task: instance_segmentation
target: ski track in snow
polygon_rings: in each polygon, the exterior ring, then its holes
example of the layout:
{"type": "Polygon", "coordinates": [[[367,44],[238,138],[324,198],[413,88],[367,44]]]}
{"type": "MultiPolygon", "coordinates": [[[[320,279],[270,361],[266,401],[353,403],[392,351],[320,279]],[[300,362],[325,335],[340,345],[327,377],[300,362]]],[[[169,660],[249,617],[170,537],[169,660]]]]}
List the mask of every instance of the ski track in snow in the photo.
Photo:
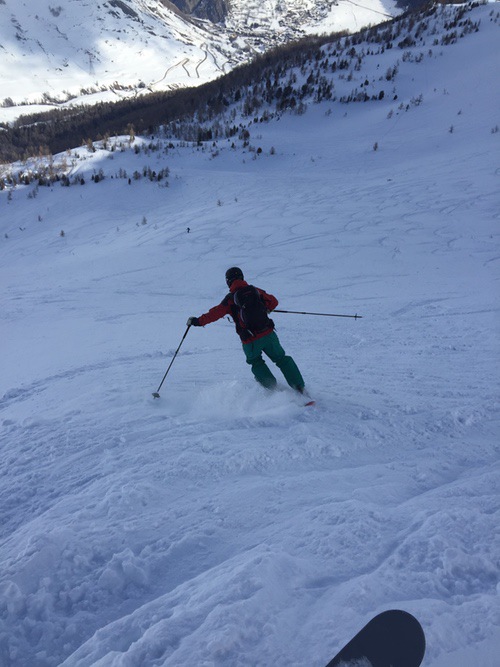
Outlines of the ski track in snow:
{"type": "Polygon", "coordinates": [[[2,240],[0,247],[2,370],[0,389],[0,663],[3,667],[205,665],[323,665],[374,614],[394,606],[410,611],[423,623],[427,638],[426,667],[475,664],[493,667],[500,647],[498,589],[499,520],[498,303],[498,210],[497,135],[490,133],[497,112],[483,64],[473,57],[479,37],[496,50],[497,27],[487,22],[488,7],[480,7],[482,30],[446,50],[428,66],[412,64],[413,93],[426,89],[422,106],[387,119],[393,101],[372,105],[311,105],[304,116],[287,116],[250,130],[262,156],[222,146],[218,156],[186,145],[159,157],[101,151],[77,167],[89,182],[92,169],[134,171],[149,162],[170,166],[169,188],[108,178],[96,185],[40,188],[36,198],[27,198],[27,187],[0,193],[2,240]],[[274,314],[277,330],[285,349],[295,357],[318,404],[311,410],[286,389],[269,395],[253,382],[231,324],[224,320],[189,333],[156,402],[152,397],[180,341],[187,317],[207,310],[224,296],[224,270],[240,263],[250,281],[279,296],[281,309],[362,314],[361,321],[274,314]],[[474,100],[450,75],[465,62],[467,81],[477,81],[474,100]],[[446,79],[450,94],[431,93],[446,79]],[[447,133],[450,122],[462,123],[455,133],[447,133]]]}

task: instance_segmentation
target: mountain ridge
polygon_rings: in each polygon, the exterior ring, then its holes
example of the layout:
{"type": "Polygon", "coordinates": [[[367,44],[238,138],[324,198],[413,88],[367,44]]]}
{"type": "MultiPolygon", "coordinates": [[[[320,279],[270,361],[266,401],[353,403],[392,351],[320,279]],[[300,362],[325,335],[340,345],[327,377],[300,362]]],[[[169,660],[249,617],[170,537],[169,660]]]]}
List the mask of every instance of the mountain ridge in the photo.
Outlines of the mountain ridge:
{"type": "Polygon", "coordinates": [[[201,4],[179,2],[175,5],[167,0],[114,0],[92,5],[74,0],[61,0],[57,6],[33,7],[10,0],[0,2],[0,82],[1,86],[0,121],[9,122],[25,111],[24,105],[41,105],[50,108],[64,104],[91,103],[198,85],[218,77],[273,47],[312,33],[327,33],[345,29],[356,30],[365,25],[401,13],[392,0],[368,0],[361,6],[341,0],[337,6],[325,0],[309,0],[305,5],[297,0],[278,3],[234,0],[231,4],[204,3],[205,8],[218,15],[225,9],[224,23],[200,18],[182,11],[200,10],[201,4]]]}

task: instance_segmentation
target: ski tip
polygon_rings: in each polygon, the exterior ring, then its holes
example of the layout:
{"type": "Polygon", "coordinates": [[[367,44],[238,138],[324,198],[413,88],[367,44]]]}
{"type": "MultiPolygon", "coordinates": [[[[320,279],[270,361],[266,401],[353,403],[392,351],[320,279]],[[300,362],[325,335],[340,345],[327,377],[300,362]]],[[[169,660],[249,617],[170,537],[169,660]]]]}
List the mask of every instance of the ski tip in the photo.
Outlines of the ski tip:
{"type": "Polygon", "coordinates": [[[311,400],[307,402],[303,405],[306,407],[313,406],[317,403],[313,400],[311,400]]]}

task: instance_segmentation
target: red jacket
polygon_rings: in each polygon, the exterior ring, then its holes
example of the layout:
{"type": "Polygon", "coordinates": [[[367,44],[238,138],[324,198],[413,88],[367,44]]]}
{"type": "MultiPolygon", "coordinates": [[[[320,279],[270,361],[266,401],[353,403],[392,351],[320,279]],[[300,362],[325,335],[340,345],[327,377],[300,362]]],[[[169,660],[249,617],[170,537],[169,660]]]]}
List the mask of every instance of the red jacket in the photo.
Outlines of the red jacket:
{"type": "MultiPolygon", "coordinates": [[[[271,324],[269,328],[262,332],[250,338],[244,338],[240,332],[244,330],[244,326],[239,317],[239,309],[234,302],[233,294],[240,288],[249,285],[246,281],[237,279],[233,281],[230,287],[230,293],[225,296],[221,303],[214,307],[198,318],[201,326],[211,323],[227,315],[231,317],[235,324],[237,332],[243,343],[247,344],[252,342],[267,335],[273,331],[274,326],[271,324]]],[[[276,297],[256,287],[268,311],[274,310],[278,304],[276,297]]]]}

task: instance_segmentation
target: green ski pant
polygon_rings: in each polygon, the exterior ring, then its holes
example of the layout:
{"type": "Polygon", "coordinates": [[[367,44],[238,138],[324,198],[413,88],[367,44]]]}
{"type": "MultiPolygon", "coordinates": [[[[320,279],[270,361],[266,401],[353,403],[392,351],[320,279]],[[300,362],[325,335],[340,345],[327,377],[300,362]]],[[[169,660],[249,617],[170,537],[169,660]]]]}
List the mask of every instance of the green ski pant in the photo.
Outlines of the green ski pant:
{"type": "Polygon", "coordinates": [[[246,357],[246,361],[251,367],[256,380],[266,388],[273,389],[277,383],[276,379],[262,357],[262,353],[265,353],[281,370],[288,384],[293,388],[298,390],[302,390],[304,386],[304,381],[300,372],[293,358],[285,354],[285,352],[275,332],[271,333],[250,343],[244,343],[243,348],[246,357]]]}

